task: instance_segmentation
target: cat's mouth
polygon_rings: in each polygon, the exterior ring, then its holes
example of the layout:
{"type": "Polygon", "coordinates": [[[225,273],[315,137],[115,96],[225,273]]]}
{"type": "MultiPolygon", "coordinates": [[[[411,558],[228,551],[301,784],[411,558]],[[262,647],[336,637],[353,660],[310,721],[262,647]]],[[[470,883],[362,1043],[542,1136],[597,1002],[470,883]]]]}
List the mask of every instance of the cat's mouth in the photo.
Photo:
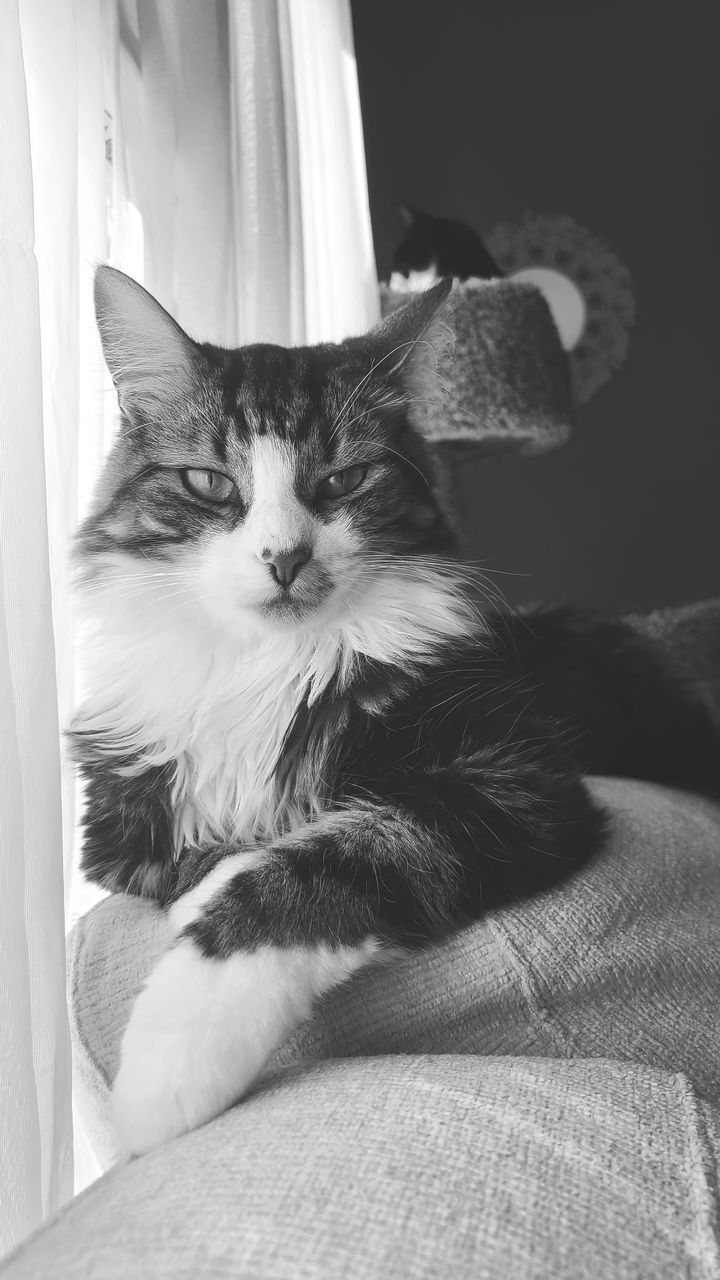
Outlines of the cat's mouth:
{"type": "Polygon", "coordinates": [[[313,580],[300,580],[286,588],[279,587],[259,605],[259,611],[264,618],[280,622],[298,622],[318,614],[327,603],[334,589],[330,576],[325,572],[313,574],[313,580]]]}
{"type": "Polygon", "coordinates": [[[264,617],[269,619],[288,620],[298,620],[317,610],[318,603],[298,598],[292,593],[287,592],[266,601],[260,607],[260,611],[264,617]]]}

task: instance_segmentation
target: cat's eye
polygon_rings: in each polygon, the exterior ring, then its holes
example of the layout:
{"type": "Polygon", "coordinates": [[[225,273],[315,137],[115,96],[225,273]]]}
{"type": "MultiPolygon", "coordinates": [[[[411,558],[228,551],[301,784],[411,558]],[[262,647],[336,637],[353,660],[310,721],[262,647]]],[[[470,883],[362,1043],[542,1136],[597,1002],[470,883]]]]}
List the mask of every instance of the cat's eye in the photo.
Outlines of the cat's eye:
{"type": "Polygon", "coordinates": [[[360,465],[355,465],[344,470],[333,473],[319,483],[316,492],[318,497],[324,499],[333,499],[341,497],[356,490],[364,480],[367,472],[367,467],[360,465]]]}
{"type": "Polygon", "coordinates": [[[225,476],[212,470],[207,469],[185,468],[180,473],[182,481],[187,490],[194,496],[216,504],[224,504],[231,500],[235,492],[235,484],[225,476]]]}

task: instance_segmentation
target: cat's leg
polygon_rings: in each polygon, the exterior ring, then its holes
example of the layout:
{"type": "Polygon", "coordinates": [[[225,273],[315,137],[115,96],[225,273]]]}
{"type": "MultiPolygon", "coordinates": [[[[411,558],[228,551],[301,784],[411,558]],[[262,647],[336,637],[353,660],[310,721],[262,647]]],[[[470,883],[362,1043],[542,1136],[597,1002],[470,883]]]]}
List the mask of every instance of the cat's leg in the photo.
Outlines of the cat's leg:
{"type": "Polygon", "coordinates": [[[383,798],[333,812],[271,846],[229,855],[170,909],[179,939],[158,965],[136,1003],[123,1041],[121,1065],[112,1097],[118,1142],[125,1153],[141,1153],[219,1114],[248,1090],[275,1050],[310,1012],[317,997],[342,982],[386,948],[420,946],[481,915],[484,909],[561,879],[597,842],[598,819],[578,782],[556,785],[553,797],[539,794],[537,781],[518,765],[517,777],[510,776],[505,759],[494,777],[485,755],[407,782],[402,804],[383,798]]]}
{"type": "Polygon", "coordinates": [[[74,750],[85,784],[81,870],[86,877],[111,893],[122,892],[166,902],[173,893],[177,881],[178,867],[174,857],[175,843],[170,795],[172,778],[168,767],[151,767],[141,774],[122,772],[129,762],[125,757],[100,759],[91,737],[76,727],[74,734],[74,750]]]}
{"type": "Polygon", "coordinates": [[[180,937],[157,965],[135,1004],[122,1043],[121,1065],[113,1090],[113,1118],[121,1154],[139,1154],[205,1122],[235,1102],[253,1083],[274,1051],[297,1024],[309,1016],[315,999],[347,978],[375,956],[379,944],[369,936],[353,945],[322,944],[278,946],[268,941],[249,949],[239,947],[223,955],[202,948],[183,926],[202,915],[204,902],[241,912],[242,881],[260,871],[261,863],[253,853],[228,856],[198,888],[179,900],[169,914],[180,937]]]}
{"type": "MultiPolygon", "coordinates": [[[[178,940],[156,966],[134,1006],[122,1043],[121,1062],[111,1097],[120,1155],[140,1154],[216,1116],[244,1094],[294,1027],[309,1016],[316,998],[348,978],[377,955],[381,943],[369,933],[370,913],[340,940],[331,919],[330,882],[312,901],[288,891],[292,877],[282,863],[293,856],[290,846],[228,854],[196,887],[178,899],[169,912],[178,940]],[[232,925],[230,915],[253,922],[252,935],[245,936],[232,925]],[[214,946],[210,938],[219,912],[226,915],[225,927],[217,932],[214,946]],[[210,932],[204,942],[193,935],[193,923],[210,932]]],[[[297,837],[309,857],[313,840],[297,837]]]]}

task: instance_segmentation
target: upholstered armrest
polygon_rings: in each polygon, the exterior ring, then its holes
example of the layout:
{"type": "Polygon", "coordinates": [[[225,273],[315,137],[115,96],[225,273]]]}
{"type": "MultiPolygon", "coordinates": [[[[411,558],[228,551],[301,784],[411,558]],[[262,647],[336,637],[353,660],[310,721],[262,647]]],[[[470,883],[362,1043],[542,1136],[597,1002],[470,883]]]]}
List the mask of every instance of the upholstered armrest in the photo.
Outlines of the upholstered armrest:
{"type": "Polygon", "coordinates": [[[720,1269],[716,1230],[720,1128],[718,1108],[697,1098],[685,1077],[627,1063],[488,1057],[467,1054],[335,1060],[284,1073],[216,1121],[100,1179],[0,1269],[2,1280],[224,1280],[430,1280],[682,1280],[714,1280],[720,1269]]]}

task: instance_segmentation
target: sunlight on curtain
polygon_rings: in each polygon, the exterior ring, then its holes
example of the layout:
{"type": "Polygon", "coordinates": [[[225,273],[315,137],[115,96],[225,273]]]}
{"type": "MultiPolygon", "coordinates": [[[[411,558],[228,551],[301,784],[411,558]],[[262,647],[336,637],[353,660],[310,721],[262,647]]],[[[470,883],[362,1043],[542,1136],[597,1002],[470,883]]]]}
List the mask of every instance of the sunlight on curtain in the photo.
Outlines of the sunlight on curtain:
{"type": "MultiPolygon", "coordinates": [[[[103,362],[93,314],[92,277],[97,261],[109,261],[145,283],[192,334],[226,345],[262,340],[290,343],[335,339],[366,329],[379,315],[348,0],[72,0],[3,0],[0,9],[0,769],[0,1251],[34,1225],[72,1191],[72,1141],[63,923],[89,907],[99,894],[77,875],[76,783],[60,745],[59,724],[66,725],[83,683],[75,666],[68,558],[71,533],[83,513],[118,419],[115,395],[103,362]]],[[[81,1186],[99,1171],[83,1142],[81,1123],[75,1131],[81,1186]]]]}
{"type": "Polygon", "coordinates": [[[379,318],[379,297],[369,211],[364,148],[350,6],[333,0],[285,0],[287,59],[292,67],[293,102],[299,175],[305,291],[304,342],[335,340],[363,332],[379,318]]]}
{"type": "Polygon", "coordinates": [[[136,62],[136,73],[121,85],[129,197],[140,213],[145,235],[145,284],[192,334],[226,345],[262,340],[286,343],[332,340],[363,331],[379,317],[379,305],[370,222],[349,0],[216,0],[198,7],[194,0],[124,0],[121,36],[136,62]]]}
{"type": "MultiPolygon", "coordinates": [[[[38,271],[42,360],[42,388],[48,525],[53,534],[49,541],[50,567],[60,722],[66,725],[73,706],[72,611],[67,578],[67,548],[77,513],[79,363],[78,358],[78,228],[77,203],[78,69],[72,0],[58,0],[49,14],[42,0],[19,0],[27,92],[34,196],[35,254],[38,271]]],[[[74,777],[69,760],[61,756],[63,796],[63,839],[67,893],[73,835],[74,777]]]]}
{"type": "Polygon", "coordinates": [[[69,1040],[64,988],[63,863],[57,696],[51,608],[45,496],[38,279],[34,250],[32,174],[24,63],[17,5],[0,5],[0,46],[3,51],[3,75],[0,81],[0,1010],[0,1249],[6,1249],[72,1192],[72,1147],[69,1040]]]}
{"type": "Polygon", "coordinates": [[[230,5],[230,55],[236,255],[237,341],[270,341],[295,344],[339,339],[365,330],[379,318],[379,301],[370,222],[359,99],[349,3],[344,0],[238,0],[230,5]]]}

